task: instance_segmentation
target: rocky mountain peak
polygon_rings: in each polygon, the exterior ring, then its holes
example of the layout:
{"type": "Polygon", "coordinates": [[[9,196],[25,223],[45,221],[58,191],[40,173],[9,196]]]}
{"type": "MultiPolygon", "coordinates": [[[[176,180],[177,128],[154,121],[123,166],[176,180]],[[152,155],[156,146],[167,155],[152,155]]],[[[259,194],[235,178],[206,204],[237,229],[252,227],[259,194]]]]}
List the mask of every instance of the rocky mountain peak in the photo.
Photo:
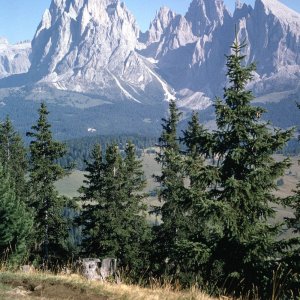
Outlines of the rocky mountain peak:
{"type": "Polygon", "coordinates": [[[249,17],[253,10],[253,9],[251,5],[248,5],[244,3],[240,3],[240,5],[236,5],[236,6],[233,17],[234,20],[239,19],[241,19],[248,15],[249,17]]]}
{"type": "Polygon", "coordinates": [[[155,20],[159,21],[162,27],[162,28],[166,28],[175,17],[176,15],[176,13],[171,10],[171,9],[166,6],[162,6],[156,14],[155,20]]]}
{"type": "Polygon", "coordinates": [[[115,51],[126,48],[126,55],[135,49],[138,35],[138,29],[132,15],[127,11],[126,7],[117,0],[53,0],[49,9],[44,13],[42,21],[39,26],[32,42],[32,70],[39,71],[42,76],[50,72],[59,72],[66,67],[74,67],[79,68],[85,66],[89,61],[91,57],[96,55],[101,52],[100,62],[108,61],[110,55],[115,51]]]}
{"type": "MultiPolygon", "coordinates": [[[[113,102],[128,99],[139,103],[141,98],[146,101],[151,93],[145,95],[145,91],[150,84],[159,101],[163,100],[166,94],[170,96],[168,85],[152,70],[152,65],[137,53],[139,31],[134,17],[119,0],[52,0],[50,7],[45,13],[32,42],[31,67],[29,71],[30,78],[34,78],[36,84],[45,85],[56,89],[93,94],[113,102]]],[[[165,23],[166,10],[162,10],[159,16],[165,23]]]]}
{"type": "Polygon", "coordinates": [[[300,26],[300,14],[297,12],[291,9],[279,1],[277,0],[256,0],[254,10],[255,10],[257,14],[263,14],[266,16],[273,17],[277,19],[280,23],[290,30],[297,34],[299,34],[300,26]]]}
{"type": "MultiPolygon", "coordinates": [[[[209,98],[222,94],[222,88],[226,81],[226,59],[224,54],[228,54],[235,37],[234,28],[238,26],[238,38],[242,41],[246,41],[247,46],[244,50],[246,63],[256,62],[258,67],[254,82],[254,91],[259,95],[269,92],[291,90],[298,86],[300,75],[300,14],[290,9],[277,0],[256,0],[254,8],[237,0],[234,15],[230,15],[222,0],[192,0],[188,11],[185,16],[176,13],[166,7],[162,7],[157,13],[147,32],[141,35],[132,15],[120,0],[52,0],[50,7],[45,12],[32,42],[31,68],[25,82],[38,89],[49,88],[88,94],[107,103],[128,99],[139,103],[144,101],[150,103],[172,98],[175,91],[183,106],[202,108],[209,104],[209,98]]],[[[5,39],[0,39],[0,77],[6,77],[10,74],[22,73],[30,64],[28,57],[30,50],[27,45],[9,45],[5,39]]]]}
{"type": "Polygon", "coordinates": [[[185,16],[187,20],[191,23],[194,35],[199,36],[203,36],[204,34],[208,34],[212,31],[218,26],[223,24],[225,18],[230,16],[230,14],[226,8],[224,4],[223,0],[193,0],[190,5],[188,11],[185,16]]]}
{"type": "Polygon", "coordinates": [[[147,45],[158,42],[170,24],[175,19],[176,15],[176,13],[169,9],[169,8],[165,6],[160,8],[160,9],[156,14],[155,18],[154,19],[150,24],[149,30],[145,33],[141,40],[147,45]]]}

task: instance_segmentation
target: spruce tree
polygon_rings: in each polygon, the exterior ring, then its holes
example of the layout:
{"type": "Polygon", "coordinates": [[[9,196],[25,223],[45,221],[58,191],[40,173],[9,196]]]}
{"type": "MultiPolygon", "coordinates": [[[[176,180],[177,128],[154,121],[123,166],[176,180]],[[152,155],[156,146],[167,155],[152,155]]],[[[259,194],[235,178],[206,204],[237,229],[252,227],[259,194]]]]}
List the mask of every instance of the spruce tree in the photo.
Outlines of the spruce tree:
{"type": "MultiPolygon", "coordinates": [[[[288,253],[285,257],[283,264],[289,273],[293,275],[293,280],[290,280],[290,282],[287,282],[288,290],[293,291],[293,297],[300,297],[300,183],[298,183],[297,187],[293,195],[286,198],[285,203],[293,212],[293,217],[286,217],[285,219],[287,227],[290,233],[290,239],[286,242],[289,244],[290,248],[288,253]]],[[[300,109],[300,104],[297,103],[298,108],[300,109]]],[[[297,138],[300,139],[300,137],[297,138]]]]}
{"type": "Polygon", "coordinates": [[[35,247],[33,251],[38,262],[40,258],[46,267],[55,262],[60,262],[66,258],[68,231],[67,223],[63,216],[63,210],[66,205],[66,199],[59,196],[54,184],[57,180],[62,178],[66,173],[64,169],[55,162],[66,153],[65,145],[59,142],[53,140],[51,128],[47,118],[49,113],[45,104],[42,103],[39,110],[39,117],[36,125],[32,126],[31,131],[26,134],[33,139],[30,143],[30,175],[29,186],[30,190],[29,205],[34,211],[35,229],[35,247]]]}
{"type": "Polygon", "coordinates": [[[142,162],[136,158],[136,149],[133,143],[129,141],[126,146],[125,151],[125,157],[123,161],[123,166],[122,170],[124,183],[122,187],[124,198],[124,208],[123,212],[124,214],[123,221],[127,230],[127,234],[125,237],[123,247],[125,249],[126,257],[124,257],[124,265],[128,265],[138,276],[146,271],[149,266],[149,255],[148,251],[151,238],[150,233],[150,227],[146,218],[148,216],[147,211],[147,206],[144,202],[146,196],[143,192],[143,190],[146,186],[146,181],[142,167],[142,162]]]}
{"type": "Polygon", "coordinates": [[[218,242],[216,249],[212,257],[212,261],[219,264],[222,274],[219,278],[219,284],[224,284],[228,290],[252,290],[254,285],[260,294],[271,292],[272,272],[276,270],[278,261],[281,257],[277,250],[278,242],[279,227],[270,225],[270,219],[274,218],[275,214],[273,207],[274,203],[281,203],[280,199],[276,198],[273,193],[276,188],[275,181],[289,165],[289,160],[285,159],[281,162],[276,162],[272,156],[278,149],[282,148],[292,135],[292,130],[284,131],[277,129],[270,129],[270,124],[264,123],[260,119],[264,109],[250,105],[253,98],[252,92],[246,89],[246,85],[253,78],[254,65],[242,66],[245,56],[240,53],[246,45],[241,45],[236,41],[232,47],[232,54],[227,57],[227,62],[229,86],[225,88],[224,100],[218,99],[215,104],[217,125],[218,129],[215,133],[214,155],[218,156],[220,164],[218,184],[213,192],[215,201],[224,205],[223,209],[220,213],[220,221],[224,224],[223,236],[218,242]]]}
{"type": "Polygon", "coordinates": [[[0,126],[0,161],[3,167],[5,172],[9,173],[11,179],[15,185],[15,191],[18,197],[24,198],[26,190],[26,186],[25,175],[27,171],[27,164],[26,150],[23,144],[22,138],[20,136],[14,129],[11,120],[7,116],[5,120],[0,126]]]}
{"type": "Polygon", "coordinates": [[[33,224],[33,218],[26,205],[24,200],[19,198],[14,188],[14,180],[11,180],[8,173],[0,166],[0,257],[1,261],[7,264],[16,266],[27,261],[29,253],[33,224]]]}
{"type": "Polygon", "coordinates": [[[199,122],[199,116],[197,112],[193,112],[191,120],[189,121],[187,129],[183,132],[183,136],[182,141],[186,149],[185,154],[185,165],[186,173],[189,179],[190,183],[190,188],[200,191],[205,191],[208,186],[210,185],[213,180],[208,176],[207,171],[211,168],[204,163],[206,159],[210,158],[212,146],[212,136],[199,122]]]}
{"type": "Polygon", "coordinates": [[[157,254],[155,258],[156,264],[160,268],[159,272],[170,275],[174,275],[180,273],[180,265],[178,257],[179,244],[186,237],[189,226],[188,218],[186,214],[186,190],[184,184],[184,177],[183,160],[178,135],[177,128],[181,115],[176,106],[175,101],[171,101],[169,105],[169,118],[163,119],[162,132],[159,141],[160,150],[157,154],[156,160],[161,166],[161,175],[155,177],[160,186],[159,193],[159,199],[163,205],[155,208],[154,212],[160,214],[162,222],[158,227],[154,227],[156,238],[155,242],[157,254]]]}
{"type": "Polygon", "coordinates": [[[128,267],[131,271],[140,272],[145,265],[146,254],[144,246],[149,238],[149,228],[146,222],[145,215],[145,207],[142,202],[144,196],[140,192],[144,186],[145,182],[140,162],[136,160],[134,146],[129,142],[125,152],[125,158],[123,159],[116,144],[107,145],[105,158],[102,157],[102,151],[100,145],[96,145],[92,153],[91,162],[87,163],[85,186],[81,187],[83,206],[80,218],[80,222],[83,227],[83,246],[84,252],[91,256],[103,258],[109,256],[116,257],[121,267],[128,267]]]}
{"type": "MultiPolygon", "coordinates": [[[[293,210],[294,211],[294,215],[292,218],[288,218],[286,219],[287,221],[288,227],[292,229],[295,234],[296,234],[300,233],[300,183],[298,183],[297,188],[294,192],[294,195],[286,199],[286,204],[290,206],[293,210]]],[[[296,103],[298,108],[299,110],[300,108],[300,103],[296,103]]],[[[299,142],[300,141],[300,137],[298,137],[299,142]]]]}
{"type": "Polygon", "coordinates": [[[298,299],[300,296],[300,184],[298,184],[294,195],[290,196],[285,199],[285,204],[291,208],[293,212],[293,217],[286,217],[286,224],[288,229],[290,233],[290,237],[287,242],[289,249],[288,253],[282,258],[281,265],[280,274],[284,279],[286,287],[285,289],[290,292],[290,294],[286,293],[291,299],[298,299]]]}
{"type": "Polygon", "coordinates": [[[182,141],[185,149],[185,156],[183,162],[186,185],[185,197],[183,202],[188,225],[188,230],[186,230],[186,236],[182,239],[178,245],[178,252],[177,257],[181,267],[180,271],[182,283],[191,284],[203,284],[205,280],[207,269],[211,269],[210,262],[210,257],[215,245],[215,241],[219,239],[222,231],[214,215],[215,205],[211,193],[212,187],[216,180],[217,173],[215,167],[207,162],[211,159],[212,143],[212,134],[199,123],[199,118],[198,113],[193,112],[192,117],[188,124],[187,129],[183,131],[182,141]]]}
{"type": "Polygon", "coordinates": [[[287,226],[297,235],[299,232],[300,234],[300,183],[299,185],[298,183],[297,188],[294,192],[294,195],[289,197],[285,200],[285,204],[287,204],[293,211],[293,217],[287,217],[286,220],[287,226]]]}

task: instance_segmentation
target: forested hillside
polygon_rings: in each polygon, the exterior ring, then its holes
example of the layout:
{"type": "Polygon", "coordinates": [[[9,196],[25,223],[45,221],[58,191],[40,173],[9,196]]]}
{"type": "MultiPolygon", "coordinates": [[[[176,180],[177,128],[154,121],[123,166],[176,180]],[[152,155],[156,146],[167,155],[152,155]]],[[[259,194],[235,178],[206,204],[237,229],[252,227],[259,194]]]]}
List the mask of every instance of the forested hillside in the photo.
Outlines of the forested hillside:
{"type": "Polygon", "coordinates": [[[244,65],[243,46],[236,41],[232,47],[232,54],[227,57],[227,74],[229,83],[224,89],[224,96],[215,100],[216,129],[210,132],[199,120],[199,116],[195,111],[183,130],[179,126],[182,115],[174,100],[169,102],[169,113],[161,122],[162,126],[160,136],[156,145],[156,160],[160,165],[162,171],[154,176],[158,187],[157,194],[160,204],[151,206],[151,213],[156,217],[155,222],[149,222],[144,190],[146,183],[141,161],[138,155],[142,148],[153,145],[156,139],[133,136],[90,139],[69,141],[68,145],[54,139],[47,106],[43,103],[39,106],[37,122],[28,129],[29,149],[25,148],[21,138],[8,118],[0,125],[0,262],[13,269],[25,263],[32,265],[37,269],[57,272],[80,257],[116,258],[124,280],[148,286],[154,281],[168,282],[171,286],[186,289],[196,287],[214,296],[224,295],[235,298],[260,299],[300,299],[300,240],[299,236],[300,212],[300,188],[287,197],[279,197],[274,193],[282,177],[291,165],[290,159],[276,160],[274,154],[283,150],[285,146],[295,135],[294,129],[279,129],[261,120],[265,108],[253,105],[254,95],[245,87],[253,78],[254,64],[244,65]],[[68,198],[58,193],[55,183],[66,176],[72,168],[73,161],[82,155],[86,159],[84,181],[76,198],[68,198]],[[283,220],[276,220],[276,210],[278,206],[287,206],[293,212],[283,220]],[[283,237],[282,233],[288,230],[290,234],[283,237]]]}

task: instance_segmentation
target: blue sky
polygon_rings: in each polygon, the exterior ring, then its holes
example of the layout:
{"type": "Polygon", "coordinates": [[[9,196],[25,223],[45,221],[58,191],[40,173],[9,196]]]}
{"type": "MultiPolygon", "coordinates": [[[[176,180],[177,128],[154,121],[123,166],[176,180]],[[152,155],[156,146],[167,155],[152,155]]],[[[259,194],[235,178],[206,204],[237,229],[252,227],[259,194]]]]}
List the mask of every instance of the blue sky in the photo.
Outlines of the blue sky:
{"type": "MultiPolygon", "coordinates": [[[[0,37],[3,36],[7,38],[12,43],[23,40],[32,38],[39,23],[44,10],[50,5],[51,0],[0,0],[0,37]]],[[[187,10],[191,0],[153,0],[149,1],[135,0],[124,0],[125,4],[135,16],[139,27],[144,31],[147,29],[150,22],[153,18],[156,12],[161,6],[165,5],[171,8],[178,13],[184,14],[187,10]]],[[[300,0],[280,0],[290,7],[300,12],[300,0]]],[[[224,0],[225,3],[230,10],[233,10],[234,6],[235,0],[224,0]]],[[[255,0],[244,0],[245,3],[253,4],[255,0]]]]}

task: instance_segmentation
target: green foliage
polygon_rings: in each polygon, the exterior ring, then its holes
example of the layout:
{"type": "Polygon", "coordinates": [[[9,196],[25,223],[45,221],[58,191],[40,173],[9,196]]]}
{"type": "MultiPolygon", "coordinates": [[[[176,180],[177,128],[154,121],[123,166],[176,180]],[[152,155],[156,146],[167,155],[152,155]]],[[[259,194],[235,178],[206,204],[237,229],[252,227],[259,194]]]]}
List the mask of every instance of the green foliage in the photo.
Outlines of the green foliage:
{"type": "MultiPolygon", "coordinates": [[[[293,193],[295,194],[285,199],[285,204],[289,206],[293,211],[293,217],[287,217],[285,221],[288,229],[292,231],[292,235],[289,241],[287,242],[290,247],[288,255],[285,256],[282,263],[287,271],[288,269],[290,273],[293,277],[293,281],[288,282],[290,290],[295,291],[293,295],[300,297],[300,289],[299,291],[300,283],[300,236],[299,238],[300,230],[300,183],[298,183],[297,188],[293,193]]],[[[297,103],[298,108],[300,109],[300,104],[297,103]]]]}
{"type": "Polygon", "coordinates": [[[215,252],[212,257],[214,261],[219,261],[222,265],[222,274],[219,278],[220,285],[225,282],[228,290],[239,287],[241,292],[248,290],[254,285],[262,292],[267,293],[271,286],[272,271],[276,270],[278,260],[281,256],[276,241],[280,231],[279,225],[269,226],[269,219],[274,217],[275,212],[272,207],[274,203],[283,202],[272,194],[276,187],[276,179],[281,176],[290,163],[288,159],[281,162],[275,162],[272,156],[277,150],[282,149],[285,144],[292,136],[292,130],[285,131],[274,129],[270,131],[270,124],[260,122],[260,117],[264,111],[259,107],[249,105],[254,96],[251,91],[246,90],[246,85],[252,78],[252,73],[255,69],[254,64],[244,67],[242,63],[245,57],[240,52],[246,45],[239,45],[237,41],[232,48],[233,52],[227,59],[229,86],[225,88],[224,100],[217,99],[215,105],[218,130],[214,133],[214,154],[220,158],[219,179],[214,190],[214,201],[225,206],[220,216],[223,227],[223,237],[218,242],[215,252]]]}
{"type": "Polygon", "coordinates": [[[294,286],[293,274],[289,272],[288,266],[294,267],[293,272],[297,270],[291,263],[293,257],[288,250],[292,243],[285,241],[279,241],[278,238],[284,227],[280,224],[270,225],[270,220],[275,217],[274,204],[283,204],[282,199],[276,198],[273,193],[276,188],[276,182],[290,164],[288,158],[278,163],[271,156],[283,147],[293,134],[293,130],[284,131],[272,128],[270,124],[261,122],[261,117],[264,112],[262,108],[251,105],[253,98],[252,92],[246,89],[246,85],[251,80],[255,65],[243,66],[244,56],[240,54],[245,45],[239,45],[237,41],[232,48],[232,54],[227,57],[229,85],[224,89],[224,100],[217,99],[215,103],[217,130],[211,134],[199,124],[198,115],[194,113],[181,139],[184,145],[182,150],[178,141],[176,129],[180,115],[174,102],[170,102],[170,117],[163,120],[160,142],[160,151],[157,156],[157,161],[162,165],[162,174],[156,178],[161,185],[160,196],[162,207],[156,210],[161,214],[162,223],[154,228],[158,250],[158,255],[154,261],[168,275],[181,280],[181,283],[215,283],[209,292],[217,292],[224,289],[229,293],[239,296],[248,293],[258,294],[262,297],[271,297],[275,271],[281,266],[286,281],[281,286],[286,296],[289,297],[288,287],[294,286]]]}
{"type": "Polygon", "coordinates": [[[183,259],[181,263],[181,272],[184,277],[191,275],[193,276],[189,283],[193,283],[203,284],[205,280],[207,271],[212,271],[212,267],[210,264],[211,255],[214,250],[216,242],[222,233],[222,229],[218,221],[218,217],[216,211],[216,204],[212,199],[212,188],[217,179],[218,174],[215,166],[207,163],[211,156],[213,137],[199,122],[199,117],[197,113],[193,113],[192,117],[188,124],[187,128],[183,133],[182,141],[185,146],[184,173],[186,183],[185,206],[185,212],[188,218],[189,231],[187,236],[180,244],[183,259]]]}
{"type": "Polygon", "coordinates": [[[0,126],[0,161],[4,169],[4,171],[10,174],[11,179],[14,183],[15,187],[15,191],[18,197],[23,197],[26,193],[26,187],[25,176],[27,169],[28,162],[27,164],[26,150],[23,144],[23,142],[20,136],[14,129],[11,120],[7,116],[5,120],[0,126]]]}
{"type": "MultiPolygon", "coordinates": [[[[237,297],[247,294],[250,299],[258,296],[264,299],[295,299],[299,297],[300,273],[299,251],[300,247],[300,184],[293,196],[284,200],[273,196],[277,186],[283,183],[281,177],[291,162],[287,159],[277,163],[271,155],[282,150],[293,134],[293,130],[279,130],[262,121],[265,109],[252,105],[253,93],[245,88],[253,76],[255,65],[243,66],[245,56],[241,54],[244,47],[236,41],[232,47],[232,54],[227,56],[228,84],[224,90],[224,99],[215,99],[215,109],[217,129],[211,133],[200,124],[198,114],[194,113],[186,128],[179,138],[178,127],[181,117],[174,100],[169,103],[169,116],[162,120],[162,128],[156,160],[161,166],[161,174],[155,177],[160,186],[157,193],[162,205],[153,208],[153,212],[161,217],[151,230],[146,221],[147,208],[144,202],[145,179],[140,160],[136,159],[137,150],[133,143],[125,141],[125,137],[119,137],[116,143],[106,142],[115,137],[96,137],[100,143],[94,145],[95,138],[68,141],[71,149],[66,157],[66,145],[53,140],[46,104],[42,104],[39,110],[39,119],[27,136],[31,137],[28,195],[26,191],[25,175],[27,167],[26,153],[19,135],[15,132],[8,117],[0,127],[0,249],[2,258],[16,264],[27,258],[32,239],[31,259],[48,266],[65,261],[78,253],[77,243],[81,246],[82,254],[92,257],[117,257],[120,266],[129,271],[134,279],[139,280],[142,275],[155,276],[165,276],[170,280],[179,280],[183,286],[209,284],[209,292],[217,294],[221,291],[237,297]],[[69,164],[74,159],[78,160],[80,167],[86,166],[84,185],[80,189],[79,206],[83,207],[79,213],[69,200],[58,195],[54,183],[66,175],[66,169],[60,166],[69,164]],[[275,206],[288,204],[295,212],[284,224],[274,224],[275,206]],[[289,228],[294,234],[290,240],[280,239],[280,234],[289,228]],[[75,218],[80,226],[76,228],[70,224],[75,218]]],[[[139,143],[138,150],[154,142],[150,139],[133,138],[139,143]]],[[[292,142],[290,148],[296,150],[292,142]]]]}
{"type": "Polygon", "coordinates": [[[160,149],[156,158],[157,162],[161,164],[161,175],[155,177],[160,186],[159,193],[159,199],[162,203],[162,207],[155,207],[153,212],[161,216],[162,223],[154,228],[154,233],[156,237],[154,242],[155,248],[155,254],[154,261],[158,272],[161,274],[165,273],[170,275],[178,273],[180,266],[180,259],[178,256],[180,242],[184,241],[189,230],[189,218],[186,212],[185,194],[186,190],[184,185],[183,162],[183,156],[180,150],[180,146],[177,132],[177,128],[181,115],[178,111],[175,101],[171,101],[169,105],[169,117],[163,120],[161,137],[159,139],[159,145],[160,149]]]}
{"type": "Polygon", "coordinates": [[[80,191],[82,195],[80,200],[83,202],[82,212],[80,218],[80,224],[83,225],[83,249],[89,256],[104,257],[110,256],[118,258],[119,264],[123,267],[127,267],[133,272],[139,273],[146,268],[147,262],[147,255],[144,247],[148,243],[150,231],[145,219],[146,207],[142,202],[144,195],[140,193],[145,184],[143,173],[141,169],[141,163],[136,159],[134,146],[129,142],[125,150],[125,158],[123,159],[116,144],[107,145],[104,159],[101,148],[99,144],[95,146],[92,152],[92,161],[87,163],[87,172],[85,184],[80,191]]]}
{"type": "Polygon", "coordinates": [[[144,149],[155,145],[157,138],[153,137],[142,136],[136,135],[108,135],[100,136],[96,136],[79,138],[66,141],[67,151],[66,155],[63,158],[59,159],[59,163],[63,166],[67,166],[75,162],[76,168],[79,170],[85,170],[87,166],[85,162],[90,159],[90,155],[92,151],[95,144],[100,144],[104,152],[107,144],[108,145],[116,142],[122,152],[125,151],[127,141],[129,140],[133,142],[136,148],[136,153],[139,157],[144,149]]]}
{"type": "Polygon", "coordinates": [[[20,199],[14,189],[14,180],[11,180],[9,176],[4,169],[0,165],[0,257],[2,261],[9,264],[16,265],[26,261],[28,257],[33,225],[33,218],[25,204],[24,199],[20,199]]]}
{"type": "Polygon", "coordinates": [[[33,252],[37,261],[39,256],[46,265],[51,262],[58,262],[67,257],[67,247],[66,243],[68,236],[68,226],[67,222],[63,217],[63,209],[67,205],[67,201],[64,197],[60,197],[54,186],[55,181],[61,178],[66,174],[64,169],[55,162],[66,153],[65,147],[62,143],[54,141],[52,137],[51,126],[48,122],[47,117],[49,113],[45,104],[42,102],[39,112],[39,117],[36,125],[32,126],[32,131],[26,134],[33,139],[30,143],[30,182],[29,180],[30,195],[28,205],[34,210],[35,230],[35,246],[33,252]]]}

